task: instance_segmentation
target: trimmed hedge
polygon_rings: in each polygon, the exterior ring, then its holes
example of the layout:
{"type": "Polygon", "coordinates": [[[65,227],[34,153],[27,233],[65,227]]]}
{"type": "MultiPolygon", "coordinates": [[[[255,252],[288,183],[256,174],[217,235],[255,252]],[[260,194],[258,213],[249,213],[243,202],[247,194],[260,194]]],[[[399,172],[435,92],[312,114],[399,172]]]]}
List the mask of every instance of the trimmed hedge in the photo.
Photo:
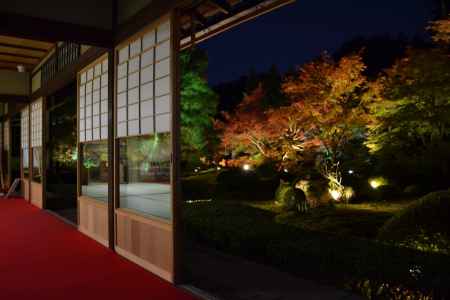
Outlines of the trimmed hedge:
{"type": "Polygon", "coordinates": [[[449,295],[450,279],[450,257],[433,253],[428,253],[367,240],[341,237],[326,234],[305,231],[295,227],[274,222],[274,214],[242,205],[215,202],[207,204],[196,204],[185,207],[184,214],[187,237],[193,240],[205,243],[220,250],[276,266],[284,270],[307,277],[316,277],[322,280],[334,281],[340,284],[353,280],[378,280],[395,284],[400,283],[412,288],[430,290],[436,293],[449,295]],[[420,277],[413,274],[411,270],[416,268],[420,269],[420,277]]]}
{"type": "Polygon", "coordinates": [[[265,178],[260,177],[257,172],[251,171],[247,172],[240,169],[227,169],[219,174],[217,178],[217,187],[215,191],[215,199],[236,201],[237,200],[241,200],[248,201],[249,199],[253,201],[262,201],[273,200],[275,196],[275,193],[279,183],[279,178],[276,176],[265,178]]]}
{"type": "Polygon", "coordinates": [[[379,235],[379,239],[392,241],[412,247],[420,249],[444,252],[450,254],[450,191],[439,191],[427,194],[393,217],[380,229],[379,235]]]}

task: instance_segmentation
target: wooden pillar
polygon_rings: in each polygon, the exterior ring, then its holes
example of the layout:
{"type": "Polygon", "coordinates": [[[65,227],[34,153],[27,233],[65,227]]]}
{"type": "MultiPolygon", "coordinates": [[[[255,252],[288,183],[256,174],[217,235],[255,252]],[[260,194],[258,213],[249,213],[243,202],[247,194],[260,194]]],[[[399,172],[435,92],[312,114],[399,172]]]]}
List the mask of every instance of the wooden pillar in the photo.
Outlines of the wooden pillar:
{"type": "Polygon", "coordinates": [[[115,249],[115,207],[116,209],[114,193],[115,195],[114,174],[115,167],[114,151],[115,147],[114,128],[114,105],[115,79],[115,50],[111,48],[108,52],[108,125],[108,166],[109,170],[108,181],[108,236],[109,248],[114,251],[115,249]]]}
{"type": "Polygon", "coordinates": [[[46,209],[48,205],[47,204],[47,194],[46,192],[47,188],[47,184],[48,154],[47,147],[49,139],[49,113],[47,109],[48,99],[47,97],[43,97],[42,104],[42,149],[42,162],[41,160],[42,176],[41,180],[42,188],[42,209],[46,209]]]}
{"type": "Polygon", "coordinates": [[[181,156],[180,143],[181,136],[180,129],[180,95],[181,79],[179,59],[180,45],[180,35],[179,14],[179,10],[177,9],[172,11],[171,16],[171,45],[172,49],[171,68],[172,80],[171,84],[172,88],[172,129],[172,168],[171,172],[172,190],[172,215],[174,260],[173,269],[173,280],[175,284],[182,282],[181,269],[182,269],[181,262],[182,248],[181,205],[182,201],[181,184],[180,178],[181,174],[181,169],[180,160],[181,156]]]}
{"type": "Polygon", "coordinates": [[[5,186],[6,174],[5,176],[4,157],[4,128],[3,130],[4,123],[2,119],[0,122],[0,189],[4,189],[2,188],[5,186]]]}

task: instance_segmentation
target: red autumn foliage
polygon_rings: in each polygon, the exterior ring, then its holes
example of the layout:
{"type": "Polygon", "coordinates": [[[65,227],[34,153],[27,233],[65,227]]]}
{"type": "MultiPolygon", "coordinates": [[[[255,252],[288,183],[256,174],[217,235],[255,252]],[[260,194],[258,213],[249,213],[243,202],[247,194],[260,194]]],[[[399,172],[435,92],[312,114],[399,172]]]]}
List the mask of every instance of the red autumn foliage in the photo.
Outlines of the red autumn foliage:
{"type": "Polygon", "coordinates": [[[295,165],[304,160],[314,160],[316,154],[320,147],[324,148],[333,153],[349,139],[353,133],[353,126],[358,125],[363,115],[360,104],[359,91],[366,85],[366,79],[363,73],[365,68],[360,55],[354,55],[342,58],[338,63],[334,62],[329,56],[325,55],[319,59],[303,66],[296,75],[286,79],[282,87],[283,92],[289,97],[290,105],[264,110],[261,102],[265,95],[264,91],[261,85],[244,98],[242,102],[232,114],[223,114],[224,122],[217,122],[217,126],[222,132],[222,146],[226,152],[243,152],[249,155],[260,153],[265,157],[279,162],[280,166],[287,167],[295,165]]]}

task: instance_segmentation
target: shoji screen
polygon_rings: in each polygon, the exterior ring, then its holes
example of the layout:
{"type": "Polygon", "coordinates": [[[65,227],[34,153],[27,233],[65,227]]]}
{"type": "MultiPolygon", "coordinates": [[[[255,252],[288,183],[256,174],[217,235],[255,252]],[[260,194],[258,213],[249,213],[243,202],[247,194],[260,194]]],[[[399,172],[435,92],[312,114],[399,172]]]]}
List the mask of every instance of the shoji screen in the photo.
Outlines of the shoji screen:
{"type": "Polygon", "coordinates": [[[26,176],[28,175],[29,165],[29,108],[28,106],[22,110],[21,113],[21,138],[22,160],[22,167],[24,171],[24,175],[26,176]]]}
{"type": "Polygon", "coordinates": [[[117,81],[117,137],[124,137],[157,133],[170,132],[171,117],[170,113],[171,95],[171,82],[170,71],[171,61],[170,24],[168,20],[155,28],[150,30],[127,45],[121,48],[118,52],[117,81]]]}
{"type": "Polygon", "coordinates": [[[6,170],[7,164],[5,160],[4,162],[4,154],[3,156],[4,148],[4,127],[4,123],[2,122],[0,122],[0,172],[1,176],[6,176],[6,170]]]}
{"type": "Polygon", "coordinates": [[[115,137],[118,150],[115,154],[116,186],[116,251],[126,257],[169,281],[173,281],[174,275],[173,212],[172,149],[172,99],[174,95],[174,41],[172,35],[172,17],[167,16],[156,22],[121,44],[116,49],[116,74],[115,137]]]}
{"type": "Polygon", "coordinates": [[[3,122],[0,122],[0,153],[2,153],[3,149],[3,122]]]}
{"type": "Polygon", "coordinates": [[[39,208],[43,208],[43,189],[42,185],[43,175],[43,100],[44,99],[40,98],[32,103],[31,104],[31,150],[31,155],[32,159],[31,164],[31,202],[39,208]]]}
{"type": "Polygon", "coordinates": [[[5,121],[3,125],[3,131],[4,131],[3,135],[4,141],[3,140],[4,144],[3,146],[5,151],[9,151],[10,149],[10,121],[5,121]]]}
{"type": "Polygon", "coordinates": [[[79,81],[79,141],[84,142],[104,140],[108,139],[108,60],[105,58],[85,71],[80,74],[79,81]]]}
{"type": "Polygon", "coordinates": [[[21,148],[24,149],[28,149],[29,147],[29,108],[28,106],[22,110],[21,113],[21,148]]]}
{"type": "Polygon", "coordinates": [[[42,97],[31,104],[31,147],[33,148],[38,147],[42,147],[42,142],[43,138],[42,133],[43,122],[42,118],[43,114],[43,102],[42,97]]]}
{"type": "Polygon", "coordinates": [[[29,181],[28,181],[30,169],[30,164],[29,160],[30,156],[29,147],[29,137],[30,139],[29,130],[29,126],[30,118],[29,116],[30,110],[29,106],[28,106],[21,111],[21,155],[22,169],[23,183],[22,187],[23,195],[26,200],[29,200],[29,181]]]}
{"type": "Polygon", "coordinates": [[[108,246],[108,190],[109,185],[108,176],[111,171],[108,161],[108,105],[109,101],[108,62],[108,54],[104,54],[78,73],[78,85],[79,89],[78,96],[78,147],[80,155],[78,162],[79,175],[78,179],[79,189],[78,205],[79,221],[78,227],[80,231],[106,246],[108,246]]]}

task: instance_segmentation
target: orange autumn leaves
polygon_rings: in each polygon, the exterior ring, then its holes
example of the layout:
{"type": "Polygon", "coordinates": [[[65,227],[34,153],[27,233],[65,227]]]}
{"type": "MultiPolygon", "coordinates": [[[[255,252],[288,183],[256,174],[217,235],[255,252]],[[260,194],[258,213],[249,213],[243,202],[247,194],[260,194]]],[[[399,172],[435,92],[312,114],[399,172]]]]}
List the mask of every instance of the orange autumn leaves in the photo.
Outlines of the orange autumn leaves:
{"type": "Polygon", "coordinates": [[[282,91],[289,100],[288,105],[264,109],[261,102],[265,95],[261,85],[247,95],[233,113],[223,113],[223,121],[217,122],[216,127],[222,131],[222,147],[225,152],[245,152],[250,155],[258,153],[267,158],[274,159],[285,167],[305,159],[321,147],[333,152],[350,138],[354,126],[360,124],[364,115],[359,96],[364,89],[367,80],[363,74],[365,67],[360,54],[351,55],[342,58],[336,62],[329,56],[325,54],[318,59],[301,67],[296,74],[285,79],[282,85],[282,91]]]}

